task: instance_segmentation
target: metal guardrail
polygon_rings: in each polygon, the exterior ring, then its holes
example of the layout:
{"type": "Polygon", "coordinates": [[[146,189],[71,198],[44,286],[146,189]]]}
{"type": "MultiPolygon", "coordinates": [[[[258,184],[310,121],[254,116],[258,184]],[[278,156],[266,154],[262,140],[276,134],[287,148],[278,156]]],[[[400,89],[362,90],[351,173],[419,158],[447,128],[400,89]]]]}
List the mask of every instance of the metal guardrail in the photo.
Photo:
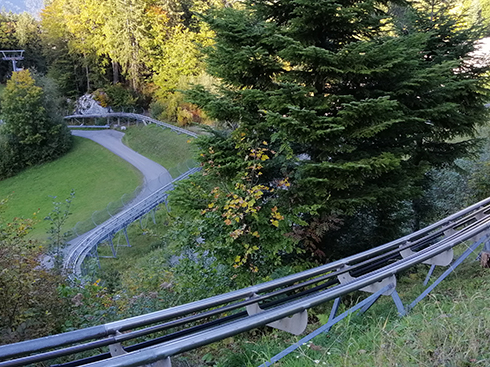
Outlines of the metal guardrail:
{"type": "Polygon", "coordinates": [[[187,178],[190,175],[200,170],[198,166],[190,170],[178,177],[169,184],[164,186],[151,194],[133,206],[122,211],[95,228],[82,238],[79,242],[74,245],[69,247],[69,252],[65,255],[64,268],[72,270],[75,276],[82,276],[81,266],[88,253],[98,244],[127,226],[166,200],[169,191],[174,188],[174,182],[187,178]]]}
{"type": "MultiPolygon", "coordinates": [[[[106,239],[111,237],[120,230],[124,228],[154,208],[159,204],[165,201],[167,196],[166,192],[173,189],[173,182],[186,178],[191,174],[200,169],[186,167],[187,171],[176,178],[170,184],[163,187],[151,194],[140,202],[116,215],[106,221],[81,237],[81,240],[77,243],[66,248],[65,252],[64,268],[72,270],[73,274],[78,277],[82,275],[82,271],[81,267],[84,260],[93,248],[106,239]]],[[[132,119],[146,123],[153,123],[165,128],[169,128],[178,133],[182,133],[197,138],[197,134],[173,125],[165,123],[143,115],[133,113],[113,112],[115,113],[99,114],[71,115],[63,117],[67,120],[72,119],[86,119],[105,118],[109,121],[112,118],[123,118],[132,119]]],[[[106,128],[111,126],[108,124],[103,126],[96,126],[97,127],[106,128]]],[[[82,126],[93,128],[94,126],[86,126],[82,126]]]]}
{"type": "Polygon", "coordinates": [[[110,129],[111,126],[109,125],[68,125],[67,127],[71,129],[83,128],[88,129],[110,129]]]}
{"type": "MultiPolygon", "coordinates": [[[[118,199],[107,204],[106,207],[100,210],[94,211],[90,217],[82,221],[77,222],[75,226],[71,230],[69,240],[79,237],[93,229],[121,211],[122,210],[131,206],[152,192],[157,190],[168,183],[168,173],[162,173],[158,178],[139,185],[133,192],[124,194],[118,199]]],[[[197,167],[198,163],[191,159],[180,163],[176,166],[168,169],[168,172],[172,178],[177,178],[191,169],[197,167]]]]}
{"type": "Polygon", "coordinates": [[[98,114],[78,114],[66,116],[63,118],[67,120],[72,119],[91,119],[104,118],[108,119],[115,118],[127,118],[132,119],[146,123],[153,123],[163,127],[168,128],[179,133],[182,133],[193,137],[197,137],[197,134],[185,129],[166,123],[160,121],[144,115],[133,113],[112,112],[114,113],[98,114]]]}
{"type": "MultiPolygon", "coordinates": [[[[60,366],[139,366],[150,363],[158,362],[160,366],[170,366],[170,357],[263,325],[273,325],[280,328],[279,323],[292,324],[305,321],[306,310],[349,293],[371,287],[371,293],[380,294],[380,290],[392,292],[396,282],[394,275],[415,265],[428,262],[435,266],[447,262],[447,254],[457,245],[477,236],[486,235],[490,227],[490,197],[417,232],[373,249],[309,270],[265,283],[172,308],[88,328],[0,347],[0,359],[17,358],[9,361],[0,362],[0,366],[16,366],[38,362],[106,346],[111,351],[60,366]],[[124,347],[119,343],[186,325],[183,329],[148,341],[124,347]],[[208,320],[219,315],[223,316],[202,324],[195,324],[200,320],[208,320]],[[27,354],[33,354],[26,357],[20,357],[27,354]]],[[[99,237],[111,232],[106,228],[99,233],[99,237]]],[[[474,250],[480,244],[476,242],[469,250],[474,250]]],[[[116,230],[119,221],[110,226],[116,230]]],[[[142,203],[141,211],[148,207],[142,203]]]]}

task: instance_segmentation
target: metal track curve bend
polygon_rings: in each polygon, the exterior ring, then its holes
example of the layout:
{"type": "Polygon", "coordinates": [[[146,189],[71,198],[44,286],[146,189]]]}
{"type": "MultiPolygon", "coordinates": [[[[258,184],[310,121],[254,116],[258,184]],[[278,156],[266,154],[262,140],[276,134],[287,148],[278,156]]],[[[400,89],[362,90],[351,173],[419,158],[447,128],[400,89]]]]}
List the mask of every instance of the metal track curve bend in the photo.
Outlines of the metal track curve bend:
{"type": "MultiPolygon", "coordinates": [[[[80,241],[68,247],[64,256],[64,268],[69,270],[77,277],[82,276],[82,264],[87,256],[98,244],[111,237],[124,228],[141,217],[160,204],[166,201],[167,196],[167,192],[173,189],[173,183],[186,178],[191,174],[197,172],[199,168],[193,168],[175,179],[169,184],[164,186],[131,207],[124,210],[84,235],[80,236],[80,241]]],[[[107,113],[105,114],[80,114],[65,116],[65,120],[76,119],[87,119],[104,118],[108,119],[121,118],[131,119],[148,123],[153,123],[164,128],[168,128],[180,134],[185,134],[192,137],[197,137],[197,134],[182,128],[156,120],[147,116],[133,113],[107,113]]]]}
{"type": "Polygon", "coordinates": [[[144,115],[132,113],[114,112],[113,113],[97,114],[79,114],[69,115],[64,117],[65,120],[90,119],[102,119],[104,118],[109,120],[113,118],[122,118],[131,119],[142,122],[147,123],[153,123],[165,128],[168,128],[180,134],[185,134],[193,137],[197,137],[197,134],[188,130],[166,123],[160,121],[144,115]]]}
{"type": "Polygon", "coordinates": [[[186,178],[201,169],[198,167],[190,170],[178,177],[169,184],[162,187],[131,207],[128,208],[115,215],[86,234],[81,236],[81,240],[74,245],[69,247],[69,252],[65,254],[64,264],[64,268],[70,270],[77,277],[82,276],[82,264],[88,253],[100,243],[113,236],[118,232],[141,217],[160,204],[166,201],[168,194],[174,187],[175,182],[186,178]]]}
{"type": "MultiPolygon", "coordinates": [[[[461,259],[452,262],[452,248],[458,245],[467,246],[466,256],[487,240],[490,227],[490,197],[421,230],[373,249],[305,271],[258,285],[159,311],[88,328],[0,347],[0,366],[17,366],[51,360],[63,367],[83,366],[139,366],[151,364],[166,367],[171,366],[170,357],[214,342],[260,326],[268,325],[300,335],[305,325],[298,329],[295,325],[307,322],[306,313],[308,309],[355,291],[362,290],[378,295],[382,293],[393,296],[396,285],[396,275],[405,270],[420,263],[456,267],[461,259]],[[92,356],[82,358],[78,353],[92,351],[92,356]],[[100,353],[100,347],[108,347],[108,352],[100,353]],[[468,241],[478,239],[474,244],[468,246],[468,241]]],[[[109,233],[106,227],[102,232],[109,233]]],[[[142,212],[146,205],[141,205],[142,212]]]]}

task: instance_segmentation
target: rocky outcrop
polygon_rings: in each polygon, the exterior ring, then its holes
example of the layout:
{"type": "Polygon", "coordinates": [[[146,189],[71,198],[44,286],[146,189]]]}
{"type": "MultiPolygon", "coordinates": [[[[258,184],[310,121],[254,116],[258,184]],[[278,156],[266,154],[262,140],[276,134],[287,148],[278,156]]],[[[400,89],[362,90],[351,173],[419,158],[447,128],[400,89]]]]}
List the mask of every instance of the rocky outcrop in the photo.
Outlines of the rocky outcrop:
{"type": "Polygon", "coordinates": [[[104,114],[112,112],[111,107],[103,107],[95,100],[91,94],[86,94],[79,98],[76,103],[76,108],[75,113],[80,115],[99,114],[104,114]]]}

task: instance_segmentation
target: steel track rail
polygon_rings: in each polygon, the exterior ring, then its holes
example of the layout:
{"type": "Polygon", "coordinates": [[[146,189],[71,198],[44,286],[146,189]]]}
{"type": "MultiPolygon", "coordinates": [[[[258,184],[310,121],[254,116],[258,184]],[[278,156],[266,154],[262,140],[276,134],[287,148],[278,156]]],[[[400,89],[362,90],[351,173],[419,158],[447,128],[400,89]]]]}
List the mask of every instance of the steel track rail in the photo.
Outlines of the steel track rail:
{"type": "Polygon", "coordinates": [[[85,236],[75,245],[70,248],[70,252],[66,254],[64,264],[65,269],[71,269],[76,276],[81,276],[81,266],[86,256],[96,245],[124,228],[166,200],[168,194],[174,187],[174,183],[188,177],[192,174],[197,172],[201,168],[193,168],[153,193],[133,206],[115,215],[102,224],[91,231],[85,236]]]}
{"type": "MultiPolygon", "coordinates": [[[[407,258],[363,276],[347,284],[339,285],[325,291],[317,293],[246,318],[232,322],[178,338],[167,342],[162,345],[147,348],[116,357],[110,358],[110,366],[138,366],[144,363],[151,363],[208,344],[269,323],[300,312],[374,283],[408,268],[432,257],[480,233],[487,231],[490,226],[490,218],[484,218],[470,228],[464,230],[452,239],[441,241],[407,258]]],[[[105,360],[87,364],[86,366],[104,366],[109,362],[105,360]]]]}
{"type": "MultiPolygon", "coordinates": [[[[485,231],[489,228],[490,224],[490,217],[485,217],[487,218],[481,219],[478,223],[474,223],[463,231],[457,234],[443,239],[429,249],[425,249],[419,252],[416,256],[421,256],[425,253],[432,249],[435,249],[443,247],[444,248],[439,250],[444,252],[447,244],[453,246],[459,244],[462,238],[466,239],[469,232],[470,237],[474,235],[475,229],[485,231]]],[[[261,301],[265,298],[271,297],[274,294],[271,294],[266,297],[264,296],[252,299],[242,302],[242,306],[252,303],[261,301]]],[[[339,275],[349,270],[343,269],[326,275],[324,279],[335,278],[339,275]]],[[[171,341],[179,336],[175,332],[175,337],[173,338],[174,334],[168,335],[164,337],[158,338],[162,343],[165,342],[171,341]]],[[[123,342],[127,340],[131,339],[131,335],[123,334],[119,339],[117,336],[115,342],[123,342]]],[[[160,325],[154,329],[160,331],[164,329],[166,325],[160,325]]],[[[307,291],[302,293],[298,296],[305,296],[307,293],[321,293],[319,292],[313,292],[307,291]]],[[[221,326],[216,326],[218,327],[212,329],[213,332],[219,332],[221,326]]],[[[130,346],[126,351],[131,351],[137,349],[133,346],[130,346]]],[[[145,330],[141,330],[137,332],[141,335],[145,335],[146,334],[145,330]]],[[[158,342],[156,341],[150,341],[145,343],[155,344],[158,342]]],[[[330,283],[327,285],[333,285],[332,279],[330,279],[330,283]]],[[[320,286],[317,286],[318,290],[320,290],[324,287],[320,286]]],[[[174,325],[174,323],[169,323],[168,327],[174,325]]],[[[290,300],[289,304],[293,304],[291,297],[290,300]]],[[[200,326],[201,329],[206,329],[206,327],[200,326]]],[[[370,273],[375,275],[378,271],[370,273]]],[[[326,291],[322,292],[322,294],[329,293],[326,291]]],[[[222,312],[228,311],[228,309],[222,310],[222,312]]],[[[274,320],[270,319],[266,324],[274,320]]],[[[82,365],[80,364],[69,364],[72,365],[82,365]]],[[[318,279],[314,279],[313,281],[318,281],[318,279]]],[[[283,305],[281,307],[285,307],[288,305],[283,305]]],[[[388,268],[391,266],[387,266],[384,268],[388,268]]],[[[384,269],[379,269],[380,272],[384,269]]],[[[431,254],[436,252],[432,251],[431,254]]],[[[214,311],[220,311],[219,309],[214,311]]],[[[298,297],[292,297],[295,298],[300,298],[298,297]]],[[[305,297],[301,299],[306,299],[305,297]]],[[[331,299],[329,298],[327,301],[331,299]]],[[[280,303],[284,303],[284,301],[280,303]]],[[[201,333],[202,331],[198,331],[201,333]]],[[[107,357],[107,353],[105,356],[107,357]]],[[[112,358],[111,361],[112,364],[112,358]]]]}
{"type": "MultiPolygon", "coordinates": [[[[474,221],[475,216],[481,216],[483,212],[488,211],[487,205],[490,199],[486,199],[449,217],[413,234],[374,249],[314,269],[256,286],[184,305],[146,315],[137,316],[132,318],[90,328],[20,343],[13,345],[0,347],[0,358],[6,358],[21,354],[33,353],[39,351],[94,339],[107,337],[123,331],[182,316],[190,313],[202,311],[204,309],[218,306],[241,299],[249,297],[255,294],[270,291],[302,280],[320,275],[333,270],[333,274],[322,279],[309,281],[313,283],[330,278],[342,272],[351,271],[364,265],[363,263],[348,266],[349,263],[367,259],[384,251],[392,250],[414,238],[420,239],[424,235],[431,235],[434,231],[455,226],[460,226],[466,222],[474,221]],[[343,266],[343,270],[334,271],[343,266]]],[[[464,235],[475,228],[481,228],[489,224],[483,220],[470,225],[459,232],[441,241],[437,245],[438,253],[445,251],[447,244],[454,244],[454,238],[459,239],[464,235]]],[[[424,249],[409,258],[417,255],[417,259],[426,254],[428,250],[424,249]]],[[[5,364],[1,363],[0,366],[7,365],[18,365],[20,364],[5,364]]],[[[367,275],[378,274],[377,270],[367,275]]],[[[118,343],[118,339],[108,338],[113,341],[118,343]]],[[[270,318],[266,323],[274,321],[270,318]]],[[[432,244],[428,249],[434,249],[432,244]]],[[[364,275],[358,279],[364,279],[364,275]]],[[[271,294],[277,295],[275,291],[271,294]]]]}
{"type": "MultiPolygon", "coordinates": [[[[420,263],[469,239],[488,230],[490,226],[490,218],[486,218],[479,221],[478,225],[461,233],[450,240],[442,244],[437,243],[406,258],[360,277],[349,283],[338,285],[330,289],[278,307],[223,325],[187,336],[182,337],[158,346],[151,347],[119,356],[110,358],[110,366],[115,367],[139,366],[143,364],[152,363],[212,343],[293,315],[380,281],[420,263]]],[[[86,366],[95,367],[107,366],[107,360],[87,364],[86,366]]]]}

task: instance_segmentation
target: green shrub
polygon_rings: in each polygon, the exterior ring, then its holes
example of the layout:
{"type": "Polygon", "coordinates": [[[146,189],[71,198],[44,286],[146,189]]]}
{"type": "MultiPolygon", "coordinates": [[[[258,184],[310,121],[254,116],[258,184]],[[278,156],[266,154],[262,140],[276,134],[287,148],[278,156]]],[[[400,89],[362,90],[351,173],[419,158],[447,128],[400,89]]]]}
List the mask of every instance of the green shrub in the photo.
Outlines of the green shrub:
{"type": "Polygon", "coordinates": [[[152,118],[159,119],[165,110],[165,104],[162,102],[158,100],[154,101],[150,104],[150,115],[152,118]]]}
{"type": "Polygon", "coordinates": [[[133,107],[133,108],[138,106],[138,97],[136,93],[125,88],[121,84],[117,83],[119,84],[111,85],[105,88],[111,107],[133,107]]]}
{"type": "Polygon", "coordinates": [[[186,102],[183,94],[179,92],[174,92],[169,94],[164,98],[153,102],[152,106],[154,106],[151,114],[160,120],[176,123],[180,126],[187,126],[194,123],[211,125],[212,120],[208,118],[204,111],[198,108],[196,105],[186,102]]]}
{"type": "Polygon", "coordinates": [[[178,81],[176,88],[162,93],[161,91],[156,93],[155,98],[152,104],[152,116],[155,118],[176,123],[181,126],[186,126],[193,123],[210,125],[214,122],[206,115],[204,111],[199,108],[195,105],[187,102],[184,91],[194,84],[198,84],[203,86],[208,90],[214,90],[214,85],[216,81],[213,77],[205,73],[196,76],[181,76],[178,81]]]}
{"type": "Polygon", "coordinates": [[[12,222],[2,221],[2,212],[7,200],[0,200],[0,269],[2,269],[0,276],[0,344],[11,343],[43,336],[61,331],[62,322],[66,315],[66,300],[62,300],[58,294],[58,287],[63,281],[60,276],[44,268],[42,262],[43,256],[42,247],[36,242],[26,238],[36,220],[15,218],[12,222]]]}
{"type": "Polygon", "coordinates": [[[69,130],[62,120],[53,114],[56,108],[52,105],[52,101],[45,95],[43,89],[37,85],[28,70],[13,73],[2,95],[2,118],[4,122],[1,132],[3,137],[0,143],[0,149],[3,153],[0,157],[0,179],[11,176],[25,167],[35,165],[55,159],[67,152],[72,147],[72,138],[69,130]]]}

